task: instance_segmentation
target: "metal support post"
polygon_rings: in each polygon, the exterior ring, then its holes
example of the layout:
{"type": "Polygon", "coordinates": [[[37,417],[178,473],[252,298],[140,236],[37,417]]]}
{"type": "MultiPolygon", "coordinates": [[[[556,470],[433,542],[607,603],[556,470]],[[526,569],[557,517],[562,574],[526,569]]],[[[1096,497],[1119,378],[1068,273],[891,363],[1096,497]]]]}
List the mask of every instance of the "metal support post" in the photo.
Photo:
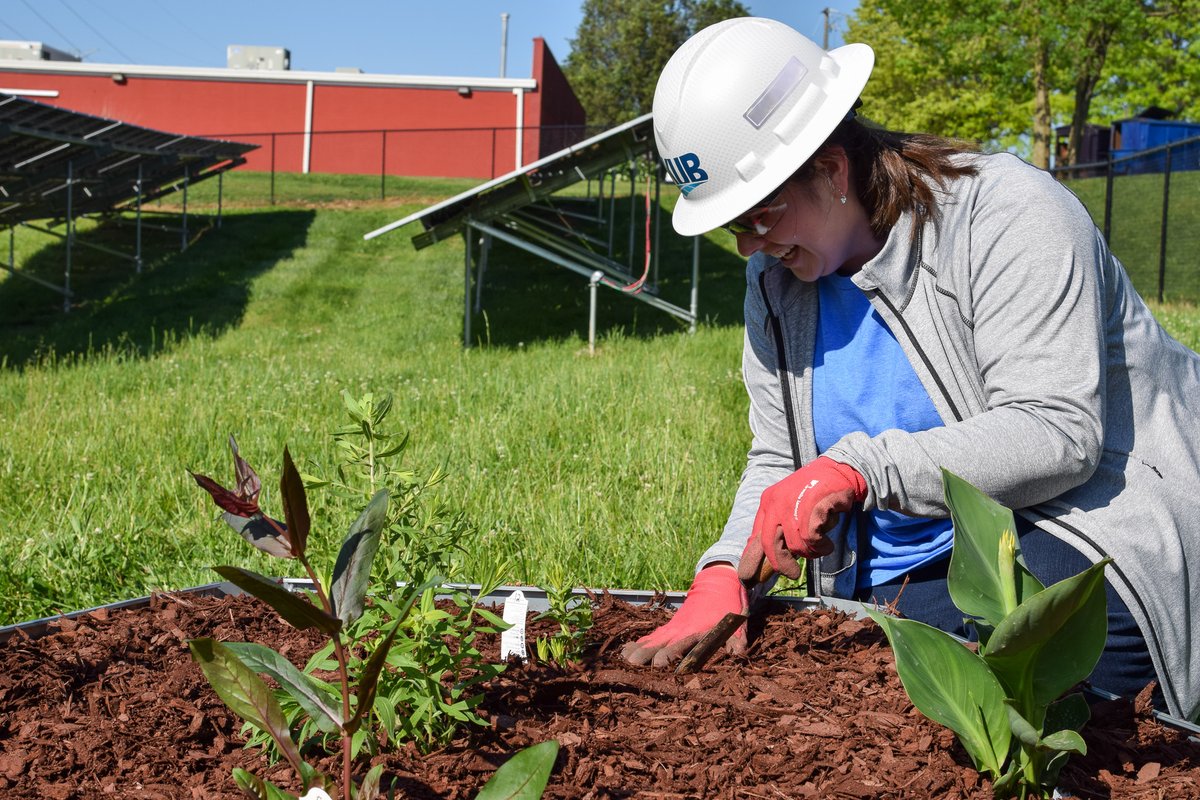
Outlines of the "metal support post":
{"type": "Polygon", "coordinates": [[[223,194],[223,179],[224,171],[218,173],[218,198],[217,221],[217,227],[219,230],[222,226],[223,194]]]}
{"type": "Polygon", "coordinates": [[[597,303],[598,286],[605,274],[601,271],[597,270],[592,273],[589,283],[589,312],[588,335],[588,343],[589,355],[594,355],[595,350],[597,303]]]}
{"type": "Polygon", "coordinates": [[[387,144],[387,130],[381,130],[381,145],[380,194],[381,200],[386,198],[386,166],[387,144]]]}
{"type": "Polygon", "coordinates": [[[70,283],[72,263],[72,253],[74,237],[73,200],[73,162],[69,161],[67,173],[67,197],[66,220],[67,227],[66,250],[66,263],[64,279],[64,312],[69,313],[71,305],[70,300],[71,294],[70,283]]]}
{"type": "Polygon", "coordinates": [[[615,170],[609,172],[611,181],[610,188],[608,224],[609,236],[607,255],[611,260],[613,253],[613,240],[615,232],[615,197],[616,193],[615,184],[615,170]]]}
{"type": "Polygon", "coordinates": [[[188,189],[190,174],[190,167],[185,167],[184,181],[183,186],[182,211],[181,240],[181,252],[186,251],[188,242],[187,235],[187,209],[188,189]]]}
{"type": "Polygon", "coordinates": [[[488,234],[484,234],[482,240],[481,251],[476,280],[474,310],[478,314],[481,310],[483,284],[486,271],[492,242],[492,237],[488,234]]]}
{"type": "Polygon", "coordinates": [[[1158,274],[1158,286],[1157,299],[1160,303],[1164,301],[1167,246],[1168,234],[1170,183],[1172,164],[1172,148],[1168,145],[1166,149],[1163,184],[1162,212],[1160,230],[1160,240],[1158,274]]]}
{"type": "Polygon", "coordinates": [[[471,285],[473,250],[473,240],[476,234],[469,219],[464,227],[465,251],[464,288],[464,348],[469,348],[471,344],[471,316],[472,312],[471,303],[471,285]]]}
{"type": "Polygon", "coordinates": [[[629,216],[628,247],[627,264],[630,275],[634,275],[635,261],[635,241],[637,206],[637,164],[636,159],[630,162],[630,193],[629,216]]]}
{"type": "Polygon", "coordinates": [[[693,236],[692,282],[690,296],[690,304],[689,308],[691,316],[689,328],[689,333],[694,333],[696,329],[696,321],[698,318],[698,294],[700,271],[700,244],[702,236],[693,236]]]}
{"type": "Polygon", "coordinates": [[[661,165],[656,167],[654,175],[655,187],[653,214],[653,268],[652,285],[657,287],[659,283],[659,266],[660,254],[661,210],[660,202],[662,169],[661,165]]]}
{"type": "Polygon", "coordinates": [[[275,205],[276,200],[275,191],[275,178],[276,134],[272,132],[271,137],[270,162],[270,205],[275,205]]]}
{"type": "Polygon", "coordinates": [[[1114,172],[1114,161],[1110,152],[1107,162],[1104,216],[1103,230],[1104,238],[1111,249],[1112,245],[1111,238],[1112,204],[1113,196],[1114,172]]]}

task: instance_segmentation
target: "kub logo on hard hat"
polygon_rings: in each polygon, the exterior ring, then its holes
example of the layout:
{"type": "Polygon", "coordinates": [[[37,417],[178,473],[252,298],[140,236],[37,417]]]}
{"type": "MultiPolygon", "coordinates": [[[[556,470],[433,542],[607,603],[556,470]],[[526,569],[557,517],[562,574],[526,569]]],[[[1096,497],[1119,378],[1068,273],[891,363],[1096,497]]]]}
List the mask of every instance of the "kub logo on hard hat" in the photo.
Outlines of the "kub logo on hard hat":
{"type": "Polygon", "coordinates": [[[694,153],[686,153],[673,158],[665,156],[662,160],[664,165],[684,197],[688,196],[692,191],[709,180],[707,172],[700,168],[700,162],[698,156],[694,153]]]}

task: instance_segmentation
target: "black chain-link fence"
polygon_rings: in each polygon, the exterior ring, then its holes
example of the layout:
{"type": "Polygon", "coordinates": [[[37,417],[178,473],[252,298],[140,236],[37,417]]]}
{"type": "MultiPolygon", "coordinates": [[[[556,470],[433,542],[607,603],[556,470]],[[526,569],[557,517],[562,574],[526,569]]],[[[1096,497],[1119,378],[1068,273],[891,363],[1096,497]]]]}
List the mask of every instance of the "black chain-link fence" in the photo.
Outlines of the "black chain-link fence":
{"type": "MultiPolygon", "coordinates": [[[[453,193],[511,170],[519,136],[515,128],[474,128],[436,130],[372,130],[325,132],[283,132],[221,136],[260,145],[247,166],[239,169],[225,190],[225,198],[236,203],[315,202],[382,199],[408,194],[418,176],[430,176],[429,147],[461,154],[456,175],[439,176],[459,179],[444,188],[453,193]]],[[[1053,170],[1054,174],[1081,198],[1143,296],[1157,300],[1200,302],[1200,136],[1126,156],[1053,170]]],[[[529,127],[519,132],[527,162],[535,151],[547,155],[602,132],[604,128],[571,126],[529,127]]]]}
{"type": "Polygon", "coordinates": [[[1200,302],[1200,137],[1194,137],[1119,158],[1054,170],[1054,174],[1080,197],[1105,235],[1112,250],[1125,266],[1139,292],[1145,297],[1159,300],[1200,302]]]}

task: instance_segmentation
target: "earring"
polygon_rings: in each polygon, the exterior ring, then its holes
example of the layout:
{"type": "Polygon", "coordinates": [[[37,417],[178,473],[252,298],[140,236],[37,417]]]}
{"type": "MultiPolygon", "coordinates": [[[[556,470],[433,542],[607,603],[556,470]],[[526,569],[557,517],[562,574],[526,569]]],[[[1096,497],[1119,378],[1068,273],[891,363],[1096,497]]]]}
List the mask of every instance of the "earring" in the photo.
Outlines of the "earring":
{"type": "Polygon", "coordinates": [[[840,197],[840,203],[844,206],[847,202],[847,196],[843,193],[840,197]]]}

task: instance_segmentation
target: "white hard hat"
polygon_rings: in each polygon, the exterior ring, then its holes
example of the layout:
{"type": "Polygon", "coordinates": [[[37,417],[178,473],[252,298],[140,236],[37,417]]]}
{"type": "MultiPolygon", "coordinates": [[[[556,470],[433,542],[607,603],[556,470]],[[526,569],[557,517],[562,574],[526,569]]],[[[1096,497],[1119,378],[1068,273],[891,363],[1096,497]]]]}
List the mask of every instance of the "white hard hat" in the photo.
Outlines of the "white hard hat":
{"type": "Polygon", "coordinates": [[[852,109],[874,66],[874,53],[866,44],[852,44],[828,51],[784,24],[770,19],[749,17],[726,20],[701,30],[681,46],[670,59],[658,80],[653,105],[653,122],[659,154],[682,193],[673,213],[673,226],[681,235],[695,235],[711,230],[739,216],[778,187],[816,151],[852,109]]]}

